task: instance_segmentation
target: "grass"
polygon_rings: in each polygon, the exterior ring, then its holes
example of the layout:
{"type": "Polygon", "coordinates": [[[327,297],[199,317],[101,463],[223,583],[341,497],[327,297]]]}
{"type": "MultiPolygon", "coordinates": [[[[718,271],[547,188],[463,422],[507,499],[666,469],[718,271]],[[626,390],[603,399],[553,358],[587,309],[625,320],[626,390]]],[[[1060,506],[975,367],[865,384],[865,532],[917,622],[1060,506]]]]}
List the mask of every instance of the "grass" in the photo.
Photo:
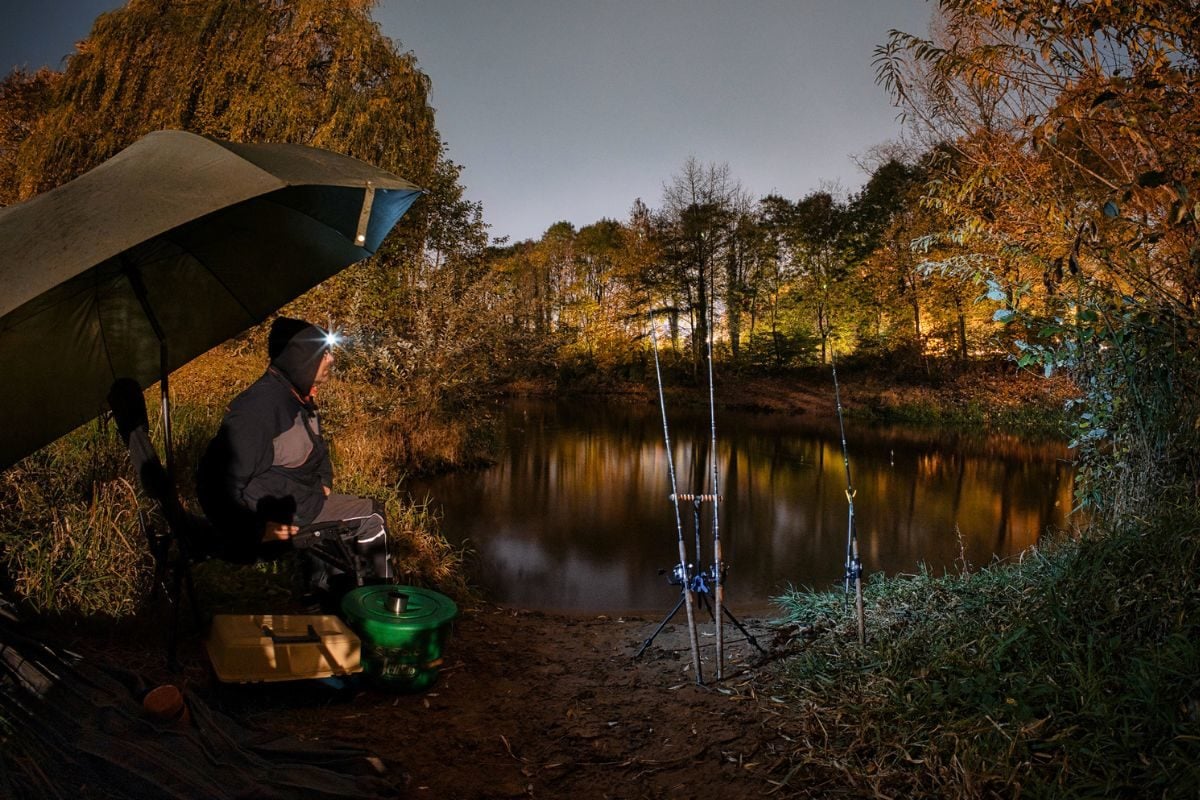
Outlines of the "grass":
{"type": "Polygon", "coordinates": [[[1184,507],[1142,527],[1088,535],[1028,553],[1019,562],[956,575],[933,576],[927,573],[871,580],[866,587],[869,642],[860,649],[840,594],[793,591],[779,600],[792,620],[822,631],[790,665],[780,690],[791,698],[799,746],[791,753],[789,769],[805,776],[806,787],[848,787],[863,795],[962,797],[1200,797],[1200,595],[1195,577],[1200,566],[1200,512],[1184,507]]]}
{"type": "Polygon", "coordinates": [[[123,616],[134,612],[151,584],[153,567],[147,543],[144,499],[136,488],[122,447],[92,424],[0,473],[0,556],[11,591],[37,610],[123,616]]]}

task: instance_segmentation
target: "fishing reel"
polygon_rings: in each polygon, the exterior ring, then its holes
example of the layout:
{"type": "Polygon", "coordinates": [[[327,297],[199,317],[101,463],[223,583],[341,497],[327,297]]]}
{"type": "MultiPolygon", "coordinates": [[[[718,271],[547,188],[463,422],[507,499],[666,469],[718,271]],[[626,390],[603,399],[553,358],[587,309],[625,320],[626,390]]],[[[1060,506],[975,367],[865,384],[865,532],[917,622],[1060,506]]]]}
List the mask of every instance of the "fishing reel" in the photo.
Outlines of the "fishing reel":
{"type": "MultiPolygon", "coordinates": [[[[685,578],[685,572],[682,564],[677,564],[669,570],[668,585],[677,585],[682,586],[685,578]]],[[[668,574],[668,569],[658,569],[658,575],[664,575],[668,574]]],[[[689,563],[686,568],[690,572],[695,566],[689,563]]]]}
{"type": "Polygon", "coordinates": [[[861,559],[853,556],[845,565],[844,583],[846,592],[849,592],[851,586],[860,581],[863,573],[863,565],[861,559]]]}
{"type": "MultiPolygon", "coordinates": [[[[691,582],[691,590],[700,593],[708,593],[710,585],[716,585],[717,566],[713,565],[705,569],[701,570],[692,575],[691,582]]],[[[685,573],[682,564],[676,564],[670,571],[667,584],[680,586],[684,584],[685,573]]],[[[728,565],[722,564],[720,583],[724,583],[728,569],[728,565]]],[[[662,575],[669,574],[667,569],[660,569],[657,574],[662,575]]],[[[694,565],[688,564],[689,573],[694,569],[694,565]]]]}

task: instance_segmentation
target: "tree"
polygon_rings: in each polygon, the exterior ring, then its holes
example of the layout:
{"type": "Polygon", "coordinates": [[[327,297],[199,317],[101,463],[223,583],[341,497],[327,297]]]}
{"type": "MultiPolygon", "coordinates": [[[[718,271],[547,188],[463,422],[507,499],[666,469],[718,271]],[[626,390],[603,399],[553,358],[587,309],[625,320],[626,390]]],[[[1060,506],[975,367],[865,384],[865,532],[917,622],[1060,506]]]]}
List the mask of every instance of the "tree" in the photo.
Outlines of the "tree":
{"type": "Polygon", "coordinates": [[[1085,392],[1074,424],[1083,464],[1080,499],[1115,517],[1142,513],[1174,486],[1193,491],[1200,474],[1197,399],[1176,389],[1200,382],[1200,210],[1194,203],[1200,177],[1200,7],[1181,0],[1149,0],[1137,3],[981,2],[942,0],[943,34],[933,40],[896,32],[879,52],[879,77],[927,130],[939,130],[950,153],[931,183],[927,201],[952,224],[946,238],[974,251],[971,273],[1001,305],[996,319],[1023,327],[1020,364],[1071,369],[1085,392]]]}
{"type": "Polygon", "coordinates": [[[736,218],[736,208],[748,205],[741,187],[730,175],[728,165],[702,165],[694,158],[687,158],[682,169],[664,188],[665,237],[663,252],[672,274],[679,299],[684,300],[691,315],[693,373],[698,372],[708,342],[710,321],[714,320],[715,284],[718,278],[716,267],[720,256],[728,245],[736,218]]]}
{"type": "Polygon", "coordinates": [[[61,74],[44,69],[32,74],[17,70],[5,77],[0,83],[0,206],[10,205],[20,200],[17,175],[19,167],[18,153],[21,145],[30,135],[37,122],[46,112],[52,101],[54,92],[61,74]]]}
{"type": "Polygon", "coordinates": [[[828,339],[832,331],[832,315],[838,285],[847,275],[844,245],[849,220],[846,205],[833,197],[829,191],[818,191],[809,194],[796,204],[795,213],[789,234],[797,267],[796,277],[799,291],[803,300],[811,310],[813,325],[820,342],[820,363],[826,363],[828,339]]]}
{"type": "Polygon", "coordinates": [[[372,1],[283,0],[270,3],[249,3],[236,0],[133,0],[125,7],[99,16],[89,37],[78,45],[56,87],[55,102],[21,146],[20,194],[22,198],[55,186],[98,164],[150,130],[176,128],[232,140],[295,142],[338,150],[402,174],[422,186],[432,178],[440,147],[428,101],[429,82],[411,54],[400,54],[368,15],[372,1]]]}

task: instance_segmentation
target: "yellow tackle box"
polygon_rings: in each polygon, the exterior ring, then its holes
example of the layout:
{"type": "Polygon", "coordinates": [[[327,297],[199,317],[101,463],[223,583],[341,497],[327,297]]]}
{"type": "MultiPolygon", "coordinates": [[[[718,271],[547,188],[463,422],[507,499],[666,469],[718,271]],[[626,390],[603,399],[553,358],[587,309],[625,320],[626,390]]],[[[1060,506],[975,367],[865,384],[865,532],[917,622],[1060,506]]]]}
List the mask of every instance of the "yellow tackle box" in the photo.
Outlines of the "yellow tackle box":
{"type": "Polygon", "coordinates": [[[330,615],[279,615],[225,614],[215,616],[205,646],[218,679],[224,682],[245,683],[327,678],[360,672],[361,639],[337,617],[330,615]]]}

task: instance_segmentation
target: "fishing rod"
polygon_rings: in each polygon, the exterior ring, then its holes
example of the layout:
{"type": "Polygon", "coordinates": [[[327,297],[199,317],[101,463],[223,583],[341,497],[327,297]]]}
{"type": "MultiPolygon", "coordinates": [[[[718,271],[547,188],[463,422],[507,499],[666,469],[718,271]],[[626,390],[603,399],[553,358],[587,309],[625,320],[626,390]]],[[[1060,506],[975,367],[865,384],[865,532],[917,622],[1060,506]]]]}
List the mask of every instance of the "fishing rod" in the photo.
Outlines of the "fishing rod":
{"type": "Polygon", "coordinates": [[[720,497],[717,444],[717,433],[715,419],[715,399],[713,373],[713,335],[712,316],[706,308],[703,313],[707,314],[707,358],[711,443],[711,479],[713,546],[714,614],[716,641],[716,677],[719,682],[723,676],[724,641],[722,615],[724,596],[724,586],[723,575],[724,569],[719,524],[719,503],[720,497]]]}
{"type": "Polygon", "coordinates": [[[865,618],[862,583],[862,562],[860,557],[854,509],[854,499],[856,491],[853,487],[845,431],[844,419],[836,368],[836,359],[832,345],[830,351],[830,360],[834,384],[836,409],[841,437],[841,445],[846,478],[846,489],[845,494],[848,504],[848,521],[846,555],[844,579],[844,599],[848,599],[852,582],[855,590],[858,637],[860,644],[865,644],[865,618]]]}
{"type": "Polygon", "coordinates": [[[676,475],[671,445],[660,362],[657,331],[652,310],[650,316],[657,385],[663,424],[664,437],[671,488],[671,501],[673,505],[676,525],[679,560],[679,577],[682,582],[683,601],[686,609],[689,637],[696,683],[703,684],[694,607],[695,602],[684,537],[677,490],[676,475]]]}

